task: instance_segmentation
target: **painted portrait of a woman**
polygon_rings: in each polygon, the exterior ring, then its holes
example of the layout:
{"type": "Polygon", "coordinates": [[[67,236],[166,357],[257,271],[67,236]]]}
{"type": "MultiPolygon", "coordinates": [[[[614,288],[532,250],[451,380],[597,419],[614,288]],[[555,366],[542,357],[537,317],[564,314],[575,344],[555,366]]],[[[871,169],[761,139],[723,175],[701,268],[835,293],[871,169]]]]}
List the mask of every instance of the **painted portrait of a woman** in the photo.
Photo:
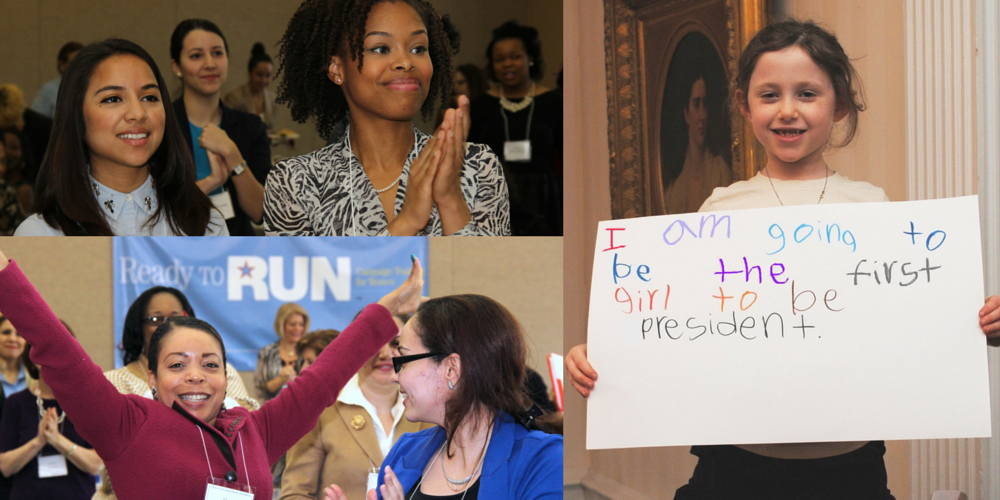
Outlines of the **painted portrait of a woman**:
{"type": "Polygon", "coordinates": [[[663,209],[668,214],[696,212],[715,187],[728,185],[733,181],[730,116],[727,105],[727,82],[721,56],[708,37],[699,31],[693,31],[683,36],[678,43],[670,61],[663,97],[661,120],[660,148],[663,209]]]}

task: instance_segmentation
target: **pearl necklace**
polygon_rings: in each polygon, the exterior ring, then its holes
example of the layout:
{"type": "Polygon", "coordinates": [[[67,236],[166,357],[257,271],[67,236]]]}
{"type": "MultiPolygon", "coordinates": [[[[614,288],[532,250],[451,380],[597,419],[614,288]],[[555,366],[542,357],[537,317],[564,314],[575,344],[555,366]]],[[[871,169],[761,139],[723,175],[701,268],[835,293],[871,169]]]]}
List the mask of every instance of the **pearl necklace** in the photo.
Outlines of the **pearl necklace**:
{"type": "Polygon", "coordinates": [[[503,88],[501,85],[499,90],[500,96],[500,104],[503,108],[512,113],[518,112],[528,107],[532,103],[535,90],[535,85],[533,81],[530,93],[521,101],[517,103],[514,103],[506,98],[503,93],[503,88]]]}
{"type": "Polygon", "coordinates": [[[380,194],[388,190],[400,182],[403,172],[401,171],[400,175],[390,184],[384,188],[380,189],[375,189],[376,194],[380,194]]]}
{"type": "MultiPolygon", "coordinates": [[[[820,204],[825,194],[825,190],[826,190],[830,173],[829,167],[826,167],[826,174],[823,188],[820,194],[818,199],[817,204],[820,204]]],[[[772,189],[778,200],[780,205],[784,207],[784,205],[774,186],[770,174],[765,164],[765,172],[772,189]]]]}

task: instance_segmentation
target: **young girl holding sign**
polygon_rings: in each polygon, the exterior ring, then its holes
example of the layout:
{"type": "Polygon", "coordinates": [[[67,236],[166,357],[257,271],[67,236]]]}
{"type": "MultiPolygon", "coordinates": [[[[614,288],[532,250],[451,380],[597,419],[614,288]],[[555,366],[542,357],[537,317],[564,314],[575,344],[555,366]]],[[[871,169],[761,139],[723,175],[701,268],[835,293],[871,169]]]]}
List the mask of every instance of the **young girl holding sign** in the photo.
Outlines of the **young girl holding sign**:
{"type": "MultiPolygon", "coordinates": [[[[865,109],[856,72],[835,36],[810,22],[787,21],[763,28],[748,44],[739,61],[735,99],[740,112],[752,126],[768,157],[765,168],[751,179],[715,190],[699,211],[711,211],[825,203],[889,201],[881,189],[865,182],[852,181],[832,171],[822,157],[827,145],[845,146],[852,140],[857,128],[858,113],[865,109]],[[847,119],[843,137],[833,141],[834,124],[847,119]]],[[[883,457],[885,447],[882,441],[865,442],[813,443],[725,446],[693,446],[691,452],[700,458],[690,482],[676,491],[675,500],[798,497],[816,499],[891,499],[883,457]]],[[[565,361],[573,387],[586,398],[594,387],[598,375],[587,360],[586,343],[570,349],[565,361]]],[[[986,337],[1000,339],[1000,296],[991,296],[979,313],[980,324],[986,337]]]]}

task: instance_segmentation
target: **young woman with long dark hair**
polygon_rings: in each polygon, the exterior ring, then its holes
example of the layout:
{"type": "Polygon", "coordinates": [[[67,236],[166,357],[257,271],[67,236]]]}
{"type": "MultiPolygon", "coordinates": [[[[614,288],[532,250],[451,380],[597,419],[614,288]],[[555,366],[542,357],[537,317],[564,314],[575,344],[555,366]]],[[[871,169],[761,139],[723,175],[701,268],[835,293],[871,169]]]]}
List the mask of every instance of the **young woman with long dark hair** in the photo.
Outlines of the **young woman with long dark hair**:
{"type": "Polygon", "coordinates": [[[18,227],[15,236],[69,235],[137,236],[146,235],[228,235],[220,214],[195,184],[193,164],[184,144],[173,110],[163,104],[170,101],[166,85],[154,61],[143,48],[126,40],[110,39],[89,45],[80,51],[67,70],[60,88],[51,140],[40,170],[37,185],[36,213],[18,227]]]}

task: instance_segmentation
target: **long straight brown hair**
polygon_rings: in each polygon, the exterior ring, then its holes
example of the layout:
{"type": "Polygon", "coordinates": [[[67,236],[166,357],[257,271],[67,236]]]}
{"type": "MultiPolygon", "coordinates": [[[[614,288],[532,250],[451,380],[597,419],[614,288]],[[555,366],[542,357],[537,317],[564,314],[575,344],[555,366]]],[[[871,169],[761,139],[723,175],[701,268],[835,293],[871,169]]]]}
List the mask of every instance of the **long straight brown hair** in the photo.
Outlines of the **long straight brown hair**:
{"type": "Polygon", "coordinates": [[[83,113],[84,99],[93,73],[102,62],[115,55],[132,55],[145,61],[152,71],[160,91],[165,114],[165,124],[162,142],[148,162],[149,174],[152,178],[158,206],[146,224],[150,228],[165,216],[172,232],[178,235],[200,236],[205,234],[211,219],[212,202],[196,185],[195,167],[175,115],[166,84],[156,64],[146,51],[137,44],[121,39],[109,39],[85,46],[67,69],[59,89],[51,139],[41,164],[37,182],[37,210],[48,224],[69,236],[88,235],[114,235],[91,187],[88,177],[89,149],[85,141],[86,129],[83,113]]]}

